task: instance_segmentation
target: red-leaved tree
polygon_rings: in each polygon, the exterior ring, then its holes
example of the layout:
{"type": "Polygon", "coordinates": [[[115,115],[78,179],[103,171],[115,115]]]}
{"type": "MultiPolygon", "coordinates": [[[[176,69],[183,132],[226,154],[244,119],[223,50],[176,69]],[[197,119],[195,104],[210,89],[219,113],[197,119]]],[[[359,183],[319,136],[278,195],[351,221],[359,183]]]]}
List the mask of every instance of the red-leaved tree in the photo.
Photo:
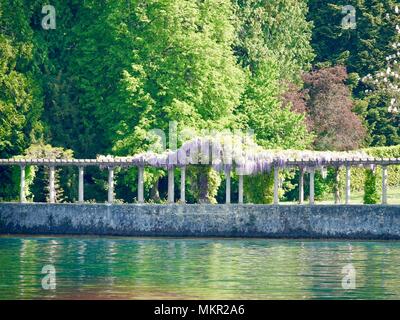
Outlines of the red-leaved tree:
{"type": "Polygon", "coordinates": [[[366,131],[360,118],[357,114],[353,112],[354,102],[352,99],[350,90],[346,83],[348,76],[345,66],[336,66],[327,68],[319,69],[303,75],[304,87],[302,94],[304,94],[306,103],[306,112],[311,124],[311,128],[317,134],[314,144],[316,150],[336,150],[343,151],[355,149],[360,147],[365,139],[366,135],[366,131]]]}

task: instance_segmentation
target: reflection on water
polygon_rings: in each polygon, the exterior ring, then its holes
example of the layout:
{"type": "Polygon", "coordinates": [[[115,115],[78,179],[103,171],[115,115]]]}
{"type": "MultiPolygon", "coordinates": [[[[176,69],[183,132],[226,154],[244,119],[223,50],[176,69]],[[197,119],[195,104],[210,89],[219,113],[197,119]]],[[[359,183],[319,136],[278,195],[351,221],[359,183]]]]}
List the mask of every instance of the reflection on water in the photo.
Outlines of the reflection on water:
{"type": "Polygon", "coordinates": [[[35,299],[40,298],[77,299],[224,299],[322,299],[328,298],[387,299],[400,298],[400,242],[365,242],[238,239],[182,239],[43,237],[0,237],[0,299],[35,299]],[[343,290],[342,285],[342,268],[351,262],[357,270],[355,290],[343,290]],[[41,285],[43,265],[55,265],[56,271],[56,290],[44,290],[41,285]]]}

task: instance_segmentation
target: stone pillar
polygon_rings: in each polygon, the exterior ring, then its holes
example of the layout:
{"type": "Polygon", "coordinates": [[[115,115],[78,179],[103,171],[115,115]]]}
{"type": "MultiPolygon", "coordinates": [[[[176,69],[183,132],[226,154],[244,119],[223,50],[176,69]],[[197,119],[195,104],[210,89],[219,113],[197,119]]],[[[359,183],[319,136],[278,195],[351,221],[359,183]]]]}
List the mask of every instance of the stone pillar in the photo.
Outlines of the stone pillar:
{"type": "Polygon", "coordinates": [[[170,203],[174,203],[174,169],[173,167],[169,169],[168,170],[168,202],[170,203]]]}
{"type": "Polygon", "coordinates": [[[388,198],[387,194],[388,184],[387,179],[388,181],[388,170],[386,165],[382,166],[382,204],[386,205],[388,202],[388,198]]]}
{"type": "Polygon", "coordinates": [[[49,169],[49,197],[50,203],[55,203],[55,168],[54,166],[50,166],[49,169]]]}
{"type": "Polygon", "coordinates": [[[243,198],[243,183],[244,177],[241,173],[239,176],[238,193],[238,202],[239,204],[243,204],[244,203],[243,198]]]}
{"type": "Polygon", "coordinates": [[[335,177],[334,194],[334,203],[336,204],[340,204],[341,201],[340,196],[340,168],[338,167],[336,168],[335,169],[335,177]]]}
{"type": "Polygon", "coordinates": [[[139,166],[138,169],[138,202],[140,203],[144,203],[144,168],[143,166],[139,166]]]}
{"type": "Polygon", "coordinates": [[[315,202],[315,193],[314,186],[315,170],[313,167],[310,171],[310,194],[309,201],[312,206],[315,202]]]}
{"type": "Polygon", "coordinates": [[[113,167],[109,167],[108,170],[109,170],[108,181],[108,203],[110,203],[110,204],[114,202],[114,169],[113,167]]]}
{"type": "Polygon", "coordinates": [[[345,203],[346,205],[350,204],[351,188],[351,169],[350,165],[347,165],[346,168],[346,188],[345,203]]]}
{"type": "Polygon", "coordinates": [[[21,169],[20,176],[20,202],[22,203],[26,202],[25,189],[25,165],[21,165],[20,168],[21,169]]]}
{"type": "Polygon", "coordinates": [[[230,170],[229,168],[225,168],[226,186],[226,204],[230,204],[231,202],[231,179],[230,170]]]}
{"type": "Polygon", "coordinates": [[[279,169],[276,165],[274,168],[274,203],[275,205],[279,204],[279,169]]]}
{"type": "Polygon", "coordinates": [[[187,167],[183,166],[181,168],[181,174],[180,179],[181,177],[180,192],[180,199],[181,203],[186,203],[185,197],[185,193],[186,175],[186,168],[187,167]]]}
{"type": "Polygon", "coordinates": [[[299,204],[303,204],[304,202],[304,168],[300,168],[299,185],[299,204]]]}
{"type": "Polygon", "coordinates": [[[83,203],[84,201],[84,167],[80,166],[79,169],[79,192],[78,201],[79,203],[83,203]]]}

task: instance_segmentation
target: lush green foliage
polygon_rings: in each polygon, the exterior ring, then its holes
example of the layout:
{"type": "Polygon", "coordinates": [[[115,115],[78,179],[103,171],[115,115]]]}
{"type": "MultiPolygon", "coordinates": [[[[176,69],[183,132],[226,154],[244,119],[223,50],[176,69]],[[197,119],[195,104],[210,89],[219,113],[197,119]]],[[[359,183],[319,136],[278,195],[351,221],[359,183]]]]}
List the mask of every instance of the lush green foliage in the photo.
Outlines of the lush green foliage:
{"type": "Polygon", "coordinates": [[[289,107],[283,107],[278,95],[281,91],[279,86],[277,70],[275,65],[268,62],[260,66],[258,70],[254,72],[249,82],[243,97],[242,104],[238,109],[239,118],[244,122],[243,128],[256,130],[254,131],[257,143],[266,148],[279,148],[286,149],[290,148],[297,149],[304,149],[311,145],[313,136],[308,131],[305,125],[304,115],[292,112],[289,107]]]}
{"type": "MultiPolygon", "coordinates": [[[[13,1],[1,0],[0,5],[0,158],[6,158],[22,154],[30,144],[35,142],[40,138],[43,131],[42,124],[39,120],[43,110],[42,89],[38,83],[38,72],[34,57],[37,53],[34,36],[29,24],[30,8],[24,1],[20,0],[13,1]]],[[[1,167],[0,172],[1,178],[0,193],[0,198],[13,200],[18,192],[13,184],[15,177],[12,169],[1,167]]]]}
{"type": "Polygon", "coordinates": [[[255,176],[246,176],[244,180],[244,194],[246,198],[246,202],[260,204],[269,204],[273,202],[273,190],[274,182],[273,173],[271,174],[259,174],[255,176]]]}
{"type": "Polygon", "coordinates": [[[259,69],[264,63],[270,59],[277,61],[277,71],[280,79],[295,81],[299,81],[301,72],[310,68],[314,55],[310,42],[312,35],[312,23],[306,20],[308,9],[306,1],[302,0],[276,0],[272,1],[264,0],[233,0],[237,3],[238,29],[238,39],[235,50],[239,60],[244,66],[249,66],[252,71],[259,69]]]}
{"type": "Polygon", "coordinates": [[[367,204],[375,204],[379,202],[380,198],[377,190],[377,177],[373,170],[365,170],[365,176],[364,197],[364,203],[367,204]]]}
{"type": "MultiPolygon", "coordinates": [[[[394,14],[394,8],[398,1],[392,0],[379,1],[349,0],[332,1],[328,0],[309,0],[309,17],[314,23],[313,37],[312,44],[317,56],[315,62],[324,65],[330,65],[341,64],[345,65],[350,73],[352,78],[363,77],[369,74],[386,69],[386,57],[397,51],[390,45],[398,42],[400,38],[395,26],[400,24],[400,17],[394,14]],[[356,9],[356,29],[343,29],[341,23],[346,14],[342,14],[342,7],[350,4],[356,9]]],[[[380,92],[368,97],[364,95],[365,85],[351,85],[355,98],[364,100],[357,105],[362,108],[358,110],[366,120],[370,135],[370,144],[376,146],[385,146],[396,145],[400,143],[400,114],[392,114],[387,111],[390,97],[380,92]]]]}
{"type": "MultiPolygon", "coordinates": [[[[172,120],[178,129],[190,132],[178,140],[178,146],[204,129],[253,129],[257,143],[264,148],[296,149],[347,150],[368,144],[380,146],[400,144],[400,115],[388,114],[386,106],[389,97],[381,93],[366,97],[363,86],[358,84],[358,77],[382,69],[385,65],[385,57],[392,52],[389,43],[399,40],[393,28],[398,21],[386,19],[385,14],[393,8],[395,0],[376,1],[282,0],[135,0],[101,1],[55,0],[51,3],[56,9],[57,29],[45,31],[41,26],[43,2],[36,0],[0,0],[0,158],[8,158],[15,155],[65,157],[88,158],[107,153],[124,156],[147,150],[156,140],[149,132],[153,129],[163,130],[168,140],[173,134],[169,126],[172,120]],[[357,29],[341,29],[342,5],[353,5],[357,11],[357,29]],[[366,140],[363,124],[369,129],[366,140]],[[338,64],[346,66],[328,68],[338,64]]],[[[222,200],[217,190],[222,176],[209,168],[192,169],[188,174],[188,202],[222,200]]],[[[245,194],[247,201],[265,203],[272,202],[272,175],[265,174],[245,178],[245,194]]],[[[145,196],[161,203],[166,195],[166,176],[164,170],[151,168],[145,171],[145,196]]],[[[116,197],[122,201],[132,201],[136,196],[137,169],[116,171],[116,197]]],[[[47,170],[27,167],[27,190],[29,198],[38,201],[46,201],[47,170]]],[[[85,195],[88,199],[105,200],[106,173],[89,167],[85,174],[85,195]]],[[[59,169],[56,176],[58,201],[73,201],[76,197],[76,172],[66,169],[59,169]]],[[[0,199],[15,200],[18,196],[19,168],[0,168],[0,199]]],[[[286,199],[296,198],[296,172],[282,172],[285,182],[280,193],[286,199]]],[[[326,180],[317,175],[316,198],[332,191],[332,175],[330,171],[326,180]]],[[[390,149],[368,149],[369,154],[379,157],[400,157],[397,147],[390,149]]],[[[353,189],[361,189],[366,181],[363,168],[352,171],[353,189]]],[[[389,168],[389,186],[399,185],[400,177],[399,167],[389,168]]],[[[232,199],[238,196],[234,187],[232,199]]]]}
{"type": "Polygon", "coordinates": [[[132,154],[146,148],[147,131],[153,128],[161,129],[167,132],[170,121],[176,121],[179,127],[191,127],[196,129],[232,127],[234,120],[232,114],[244,89],[245,73],[238,65],[231,49],[233,43],[235,30],[231,20],[233,16],[233,10],[229,1],[174,1],[168,0],[156,1],[152,0],[144,6],[134,0],[130,17],[134,23],[130,31],[131,40],[135,45],[131,67],[124,70],[121,85],[127,100],[115,107],[119,118],[113,138],[116,152],[123,154],[132,154]]]}

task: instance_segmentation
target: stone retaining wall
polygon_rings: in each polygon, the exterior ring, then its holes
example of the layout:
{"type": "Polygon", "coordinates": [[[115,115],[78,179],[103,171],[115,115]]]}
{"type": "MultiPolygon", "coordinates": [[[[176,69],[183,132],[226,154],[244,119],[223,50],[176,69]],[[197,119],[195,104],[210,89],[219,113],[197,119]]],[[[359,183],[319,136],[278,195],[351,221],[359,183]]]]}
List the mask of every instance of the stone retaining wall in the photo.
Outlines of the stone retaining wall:
{"type": "Polygon", "coordinates": [[[147,205],[67,204],[35,204],[3,203],[0,206],[0,234],[104,235],[123,236],[218,237],[254,237],[277,238],[392,239],[400,239],[400,206],[364,205],[316,205],[312,206],[306,205],[223,205],[147,205]]]}

